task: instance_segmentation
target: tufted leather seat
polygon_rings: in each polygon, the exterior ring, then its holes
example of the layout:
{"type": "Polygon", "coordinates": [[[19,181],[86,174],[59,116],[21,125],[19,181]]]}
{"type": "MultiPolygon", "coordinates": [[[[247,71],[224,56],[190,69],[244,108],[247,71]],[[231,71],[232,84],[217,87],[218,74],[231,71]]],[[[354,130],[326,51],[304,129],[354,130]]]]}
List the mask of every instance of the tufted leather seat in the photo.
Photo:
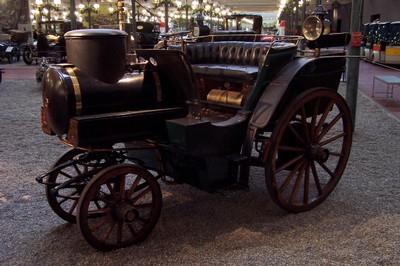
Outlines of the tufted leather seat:
{"type": "MultiPolygon", "coordinates": [[[[187,45],[186,52],[195,74],[202,75],[213,78],[220,78],[226,80],[237,81],[250,84],[256,80],[259,68],[264,61],[267,49],[272,43],[262,42],[220,41],[222,42],[212,42],[196,43],[187,45]]],[[[276,42],[273,45],[269,54],[290,50],[295,51],[297,47],[293,44],[289,43],[280,43],[276,42]]]]}

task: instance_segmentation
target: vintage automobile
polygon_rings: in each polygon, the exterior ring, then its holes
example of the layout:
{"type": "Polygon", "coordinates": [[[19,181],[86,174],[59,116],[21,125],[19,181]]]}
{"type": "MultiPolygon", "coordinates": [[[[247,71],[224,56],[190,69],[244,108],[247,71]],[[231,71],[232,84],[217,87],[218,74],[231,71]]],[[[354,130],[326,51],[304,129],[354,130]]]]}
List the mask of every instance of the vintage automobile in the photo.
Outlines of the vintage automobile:
{"type": "MultiPolygon", "coordinates": [[[[27,65],[31,65],[35,60],[38,64],[42,57],[52,57],[51,61],[60,61],[66,58],[65,45],[63,42],[63,34],[71,30],[71,21],[66,20],[46,21],[39,22],[39,27],[38,31],[43,32],[46,36],[48,40],[49,44],[49,48],[45,51],[39,51],[38,48],[37,40],[35,40],[31,43],[24,43],[21,47],[21,51],[23,60],[27,65]]],[[[77,29],[82,29],[84,25],[80,22],[77,22],[77,29]]]]}
{"type": "Polygon", "coordinates": [[[155,23],[138,21],[136,24],[137,32],[136,30],[136,35],[138,47],[143,49],[152,48],[157,44],[159,40],[160,30],[160,25],[159,23],[155,23]]]}
{"type": "Polygon", "coordinates": [[[20,49],[20,45],[25,42],[27,41],[29,32],[20,30],[7,30],[8,36],[9,36],[7,40],[0,41],[0,60],[8,59],[7,60],[10,64],[14,61],[20,61],[21,54],[20,49]]]}
{"type": "Polygon", "coordinates": [[[254,34],[261,34],[262,32],[262,25],[263,19],[261,15],[247,14],[234,14],[223,17],[223,25],[222,30],[229,31],[238,31],[251,32],[254,34]]]}
{"type": "Polygon", "coordinates": [[[20,59],[19,52],[19,48],[14,45],[8,41],[0,41],[0,61],[2,61],[5,59],[9,62],[7,63],[11,63],[13,62],[13,58],[17,58],[18,61],[20,59]],[[17,51],[17,55],[16,53],[17,51]]]}
{"type": "MultiPolygon", "coordinates": [[[[248,188],[251,166],[264,169],[267,190],[275,203],[287,211],[297,213],[311,210],[321,204],[335,188],[344,171],[350,154],[352,139],[352,121],[347,104],[337,90],[347,61],[342,52],[324,57],[324,50],[331,43],[315,42],[323,34],[321,28],[305,36],[314,38],[314,56],[298,56],[297,47],[302,37],[297,36],[275,37],[273,42],[257,42],[235,41],[190,43],[186,45],[184,51],[176,49],[137,49],[134,57],[126,54],[126,33],[118,30],[77,30],[66,33],[68,64],[52,65],[46,71],[43,78],[43,105],[41,110],[42,128],[46,134],[55,136],[72,148],[57,160],[48,172],[35,179],[45,185],[46,198],[54,212],[68,222],[77,223],[85,240],[96,249],[106,251],[129,246],[144,240],[156,225],[161,211],[162,195],[158,180],[188,184],[211,193],[232,186],[248,188]]],[[[330,38],[347,39],[337,34],[330,38]]]]}

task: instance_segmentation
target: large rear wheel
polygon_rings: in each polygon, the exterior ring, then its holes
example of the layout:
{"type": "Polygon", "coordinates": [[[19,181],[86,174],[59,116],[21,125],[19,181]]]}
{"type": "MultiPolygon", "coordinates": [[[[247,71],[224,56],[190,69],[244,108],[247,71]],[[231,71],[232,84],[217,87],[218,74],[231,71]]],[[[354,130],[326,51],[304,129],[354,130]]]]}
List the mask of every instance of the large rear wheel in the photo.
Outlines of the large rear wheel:
{"type": "Polygon", "coordinates": [[[337,185],[345,169],[350,154],[352,139],[352,120],[345,100],[335,91],[325,88],[315,88],[302,93],[291,102],[280,117],[271,135],[271,144],[266,169],[266,181],[268,190],[275,203],[284,209],[291,212],[300,212],[307,211],[317,206],[324,201],[337,185]]]}

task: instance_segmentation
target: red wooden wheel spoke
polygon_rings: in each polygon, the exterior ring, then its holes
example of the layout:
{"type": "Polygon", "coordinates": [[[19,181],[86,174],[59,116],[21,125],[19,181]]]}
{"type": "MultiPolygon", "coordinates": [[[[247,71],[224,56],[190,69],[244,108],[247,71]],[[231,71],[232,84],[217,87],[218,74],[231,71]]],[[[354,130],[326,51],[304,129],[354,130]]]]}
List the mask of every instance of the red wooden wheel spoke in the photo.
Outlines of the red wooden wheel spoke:
{"type": "Polygon", "coordinates": [[[119,180],[120,180],[119,185],[119,195],[120,199],[124,199],[125,197],[125,190],[126,176],[121,176],[119,180]]]}
{"type": "Polygon", "coordinates": [[[295,157],[289,161],[282,165],[278,168],[276,169],[275,173],[278,173],[285,169],[286,169],[291,166],[295,163],[303,158],[305,156],[302,154],[300,155],[299,155],[295,157]]]}
{"type": "Polygon", "coordinates": [[[151,190],[150,188],[149,188],[144,189],[140,194],[139,194],[135,197],[131,199],[130,198],[130,203],[133,204],[134,204],[146,194],[152,191],[151,190]]]}
{"type": "Polygon", "coordinates": [[[114,228],[116,223],[118,222],[114,221],[111,221],[111,222],[108,227],[106,231],[100,239],[102,242],[106,242],[107,240],[110,236],[113,231],[114,228]]]}
{"type": "Polygon", "coordinates": [[[69,179],[73,178],[73,176],[69,174],[64,172],[61,170],[59,173],[59,174],[64,176],[65,177],[69,178],[69,179]]]}
{"type": "Polygon", "coordinates": [[[127,225],[129,229],[132,236],[132,237],[136,238],[137,237],[137,233],[135,229],[132,224],[129,224],[127,225]]]}
{"type": "Polygon", "coordinates": [[[343,116],[343,115],[344,114],[340,113],[325,127],[324,128],[324,129],[320,134],[318,138],[317,142],[320,142],[322,139],[329,131],[343,116]]]}
{"type": "Polygon", "coordinates": [[[317,190],[320,196],[323,193],[322,188],[320,182],[319,176],[314,163],[313,161],[311,164],[311,167],[314,179],[315,184],[317,188],[317,190]]]}
{"type": "Polygon", "coordinates": [[[74,200],[74,201],[70,207],[68,211],[68,213],[72,215],[72,214],[75,210],[78,203],[78,200],[74,200]]]}
{"type": "Polygon", "coordinates": [[[100,209],[102,208],[98,202],[99,201],[103,202],[107,205],[111,206],[115,204],[115,198],[112,198],[111,195],[105,194],[98,194],[93,197],[93,201],[98,209],[100,209]]]}
{"type": "Polygon", "coordinates": [[[330,156],[342,157],[345,155],[343,153],[339,152],[330,151],[330,156]]]}
{"type": "Polygon", "coordinates": [[[345,133],[342,133],[338,134],[318,144],[322,147],[332,142],[337,140],[338,139],[342,138],[347,134],[345,133]]]}
{"type": "Polygon", "coordinates": [[[93,233],[97,231],[104,226],[108,224],[112,221],[109,216],[105,216],[107,217],[103,217],[100,219],[95,223],[91,226],[91,230],[93,233]]]}
{"type": "MultiPolygon", "coordinates": [[[[75,168],[76,172],[78,175],[82,174],[82,172],[76,164],[74,164],[73,167],[75,168]]],[[[86,167],[85,170],[87,171],[86,167]]]]}
{"type": "Polygon", "coordinates": [[[310,130],[307,122],[307,118],[306,111],[304,106],[302,106],[301,109],[301,114],[303,127],[303,131],[306,139],[305,141],[308,143],[312,142],[311,141],[311,138],[309,130],[310,130]]]}
{"type": "Polygon", "coordinates": [[[281,151],[290,151],[298,153],[303,153],[307,150],[304,148],[289,146],[283,146],[285,145],[279,147],[280,152],[281,151]]]}
{"type": "Polygon", "coordinates": [[[301,181],[303,177],[304,171],[306,165],[304,164],[303,164],[299,171],[297,175],[296,181],[294,187],[293,187],[289,202],[289,203],[293,204],[295,202],[298,191],[301,184],[301,181]]]}
{"type": "Polygon", "coordinates": [[[90,216],[92,218],[98,218],[107,216],[111,214],[112,213],[111,209],[107,208],[103,208],[103,209],[92,210],[88,211],[88,216],[90,216]]]}
{"type": "Polygon", "coordinates": [[[117,198],[117,195],[116,195],[113,187],[111,183],[106,183],[106,185],[111,195],[109,195],[113,198],[117,198]]]}
{"type": "Polygon", "coordinates": [[[141,181],[142,180],[140,176],[139,175],[131,186],[129,190],[127,191],[126,196],[127,198],[131,198],[136,189],[138,185],[141,181]]]}
{"type": "Polygon", "coordinates": [[[304,146],[307,146],[307,143],[305,141],[293,127],[292,125],[288,124],[287,126],[290,131],[296,139],[298,141],[304,146]]]}
{"type": "MultiPolygon", "coordinates": [[[[67,195],[64,195],[59,198],[63,197],[61,198],[63,199],[59,201],[60,206],[61,205],[65,202],[71,200],[72,197],[78,194],[78,192],[77,191],[73,191],[73,192],[67,195]]],[[[74,202],[75,200],[77,203],[78,198],[76,198],[76,201],[74,198],[74,202]]]]}
{"type": "MultiPolygon", "coordinates": [[[[94,203],[98,209],[102,209],[102,208],[98,201],[96,200],[94,200],[94,203]]],[[[105,200],[102,201],[105,202],[106,198],[105,200]]]]}
{"type": "Polygon", "coordinates": [[[323,126],[329,113],[329,110],[331,110],[333,106],[334,102],[332,100],[326,107],[323,112],[318,124],[316,128],[314,129],[316,130],[315,135],[317,137],[323,126]]]}
{"type": "Polygon", "coordinates": [[[294,176],[298,170],[302,165],[303,162],[301,161],[299,162],[298,162],[294,168],[290,173],[289,175],[282,184],[279,188],[280,193],[281,192],[285,191],[285,190],[288,186],[292,180],[294,176]]]}
{"type": "Polygon", "coordinates": [[[314,106],[314,111],[312,115],[311,123],[310,125],[311,127],[310,131],[311,135],[310,134],[311,139],[314,139],[315,133],[316,124],[318,113],[319,108],[320,104],[320,98],[318,98],[314,106]]]}
{"type": "Polygon", "coordinates": [[[335,177],[335,175],[326,165],[326,164],[320,162],[316,162],[333,178],[335,177]]]}
{"type": "Polygon", "coordinates": [[[303,203],[306,204],[309,202],[309,192],[310,186],[310,166],[308,162],[307,161],[305,171],[304,184],[304,188],[303,203]]]}

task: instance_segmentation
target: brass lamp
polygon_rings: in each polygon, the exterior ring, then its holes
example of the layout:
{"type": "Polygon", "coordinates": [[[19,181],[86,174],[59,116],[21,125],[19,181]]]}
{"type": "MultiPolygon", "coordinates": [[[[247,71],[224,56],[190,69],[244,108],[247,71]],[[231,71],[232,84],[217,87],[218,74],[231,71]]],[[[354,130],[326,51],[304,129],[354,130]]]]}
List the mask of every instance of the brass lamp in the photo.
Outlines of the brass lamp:
{"type": "Polygon", "coordinates": [[[321,4],[314,9],[314,10],[310,16],[306,18],[302,25],[304,37],[308,40],[311,41],[317,40],[321,35],[329,35],[329,34],[331,30],[331,24],[329,20],[325,19],[325,15],[329,14],[328,13],[321,4]]]}

